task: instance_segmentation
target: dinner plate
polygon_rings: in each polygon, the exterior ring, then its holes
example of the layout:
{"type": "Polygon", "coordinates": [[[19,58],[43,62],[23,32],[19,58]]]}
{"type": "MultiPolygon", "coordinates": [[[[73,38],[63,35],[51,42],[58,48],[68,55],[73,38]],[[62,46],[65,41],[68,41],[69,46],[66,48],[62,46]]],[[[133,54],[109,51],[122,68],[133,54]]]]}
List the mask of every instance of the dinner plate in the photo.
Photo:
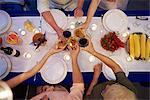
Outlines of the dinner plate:
{"type": "MultiPolygon", "coordinates": [[[[111,68],[110,68],[106,65],[105,64],[102,68],[103,73],[105,77],[109,80],[116,80],[115,74],[114,73],[111,68]]],[[[120,66],[127,77],[129,74],[129,73],[126,65],[118,58],[114,56],[112,56],[111,59],[113,59],[119,66],[120,64],[120,66]]]]}
{"type": "Polygon", "coordinates": [[[0,72],[0,80],[4,78],[8,75],[11,70],[12,66],[10,59],[8,58],[9,57],[4,54],[0,53],[0,66],[1,64],[0,69],[1,69],[0,72]]]}
{"type": "MultiPolygon", "coordinates": [[[[67,25],[67,18],[65,14],[60,10],[56,9],[51,9],[50,11],[55,21],[60,28],[65,29],[67,25]]],[[[43,29],[48,32],[52,33],[56,33],[56,32],[44,19],[43,17],[42,22],[42,29],[43,29]]]]}
{"type": "Polygon", "coordinates": [[[103,22],[102,20],[104,26],[107,31],[111,31],[120,32],[121,33],[126,31],[127,30],[128,20],[127,15],[122,11],[118,9],[112,9],[108,11],[104,14],[103,18],[103,22]]]}
{"type": "Polygon", "coordinates": [[[47,83],[54,84],[61,83],[59,82],[63,81],[67,74],[67,66],[65,62],[63,62],[65,61],[57,57],[50,57],[44,65],[41,71],[41,75],[42,77],[47,83]]]}
{"type": "Polygon", "coordinates": [[[8,13],[2,10],[0,10],[0,18],[1,22],[0,27],[0,35],[6,32],[10,27],[12,22],[11,18],[8,13]]]}

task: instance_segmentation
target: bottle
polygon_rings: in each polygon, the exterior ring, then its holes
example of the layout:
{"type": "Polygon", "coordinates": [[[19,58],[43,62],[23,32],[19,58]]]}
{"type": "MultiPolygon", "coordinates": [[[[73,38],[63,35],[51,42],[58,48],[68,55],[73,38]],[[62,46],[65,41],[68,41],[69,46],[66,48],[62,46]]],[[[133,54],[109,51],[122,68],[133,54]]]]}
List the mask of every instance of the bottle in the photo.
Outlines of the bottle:
{"type": "Polygon", "coordinates": [[[14,49],[10,47],[2,47],[0,48],[3,52],[4,51],[5,54],[12,55],[16,57],[20,56],[20,52],[19,51],[14,49]]]}

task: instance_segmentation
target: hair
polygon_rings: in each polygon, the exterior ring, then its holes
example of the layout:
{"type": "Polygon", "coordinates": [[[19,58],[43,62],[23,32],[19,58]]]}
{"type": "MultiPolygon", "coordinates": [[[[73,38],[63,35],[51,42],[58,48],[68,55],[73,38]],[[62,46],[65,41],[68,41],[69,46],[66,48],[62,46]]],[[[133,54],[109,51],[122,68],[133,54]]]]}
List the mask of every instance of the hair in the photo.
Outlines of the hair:
{"type": "Polygon", "coordinates": [[[104,98],[104,100],[136,100],[136,98],[135,93],[128,89],[124,86],[118,84],[114,84],[110,86],[109,87],[106,91],[106,92],[102,94],[104,98]]]}

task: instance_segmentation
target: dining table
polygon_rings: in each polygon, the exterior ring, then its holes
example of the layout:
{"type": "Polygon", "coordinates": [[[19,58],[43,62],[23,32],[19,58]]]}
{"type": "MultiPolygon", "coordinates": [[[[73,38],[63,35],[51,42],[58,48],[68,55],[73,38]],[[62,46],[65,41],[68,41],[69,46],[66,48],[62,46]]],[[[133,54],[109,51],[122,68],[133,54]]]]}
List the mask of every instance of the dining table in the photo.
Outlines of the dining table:
{"type": "MultiPolygon", "coordinates": [[[[10,14],[12,19],[12,24],[8,32],[13,31],[15,31],[23,41],[22,44],[18,45],[11,45],[6,43],[5,46],[10,46],[20,51],[20,56],[18,57],[9,56],[10,59],[12,63],[12,69],[10,73],[2,80],[7,80],[16,76],[33,68],[42,58],[48,51],[50,49],[51,49],[56,42],[58,38],[55,32],[50,32],[48,27],[44,25],[44,19],[39,14],[32,16],[28,15],[24,16],[14,16],[10,14]],[[47,42],[45,46],[41,46],[35,51],[32,45],[31,46],[32,38],[36,32],[31,32],[27,31],[24,27],[24,22],[29,19],[37,30],[40,26],[41,28],[41,32],[46,33],[46,36],[47,42]],[[31,58],[28,58],[24,57],[24,53],[28,53],[31,54],[31,58]],[[21,35],[21,31],[25,31],[26,33],[25,35],[21,35]]],[[[100,40],[104,35],[104,34],[108,33],[105,29],[102,23],[102,15],[107,11],[97,11],[94,17],[93,17],[88,29],[87,28],[87,33],[90,37],[94,46],[94,49],[98,52],[107,56],[111,58],[122,66],[126,69],[127,69],[128,74],[128,78],[133,82],[149,82],[150,68],[150,59],[149,61],[139,60],[135,60],[129,61],[126,59],[130,56],[129,55],[126,49],[127,48],[119,48],[117,51],[113,52],[114,53],[105,50],[101,47],[100,40]],[[93,24],[97,26],[98,27],[94,30],[91,29],[93,24]]],[[[130,33],[139,32],[146,33],[149,37],[150,35],[150,30],[146,28],[145,29],[150,22],[150,16],[146,14],[140,15],[142,14],[137,12],[139,11],[128,11],[130,12],[124,11],[127,15],[128,19],[128,28],[126,32],[130,33]],[[144,16],[148,18],[148,20],[140,20],[135,17],[137,16],[144,16]]],[[[85,83],[88,84],[90,83],[93,77],[93,67],[98,63],[103,63],[98,59],[95,56],[93,62],[88,59],[93,56],[87,52],[82,50],[81,50],[79,54],[78,61],[79,66],[82,73],[83,77],[85,83]]],[[[60,84],[64,84],[71,85],[72,83],[72,67],[71,58],[69,59],[65,59],[64,56],[68,56],[70,55],[68,51],[63,51],[59,53],[58,53],[53,56],[58,57],[64,60],[67,66],[67,74],[65,78],[60,84]]],[[[67,19],[66,25],[65,23],[64,26],[64,30],[68,30],[71,31],[71,34],[74,35],[74,30],[76,29],[70,29],[70,26],[72,23],[85,22],[86,18],[86,16],[84,16],[80,18],[76,18],[72,16],[72,12],[65,12],[67,19]]],[[[48,84],[48,83],[44,81],[41,75],[40,71],[32,77],[23,82],[23,84],[40,85],[48,84]]],[[[103,82],[108,80],[107,79],[103,73],[103,71],[99,78],[99,82],[103,82]]],[[[122,34],[124,33],[120,33],[120,37],[122,40],[125,44],[128,37],[123,37],[122,34]]],[[[107,65],[103,64],[103,67],[107,65]]]]}

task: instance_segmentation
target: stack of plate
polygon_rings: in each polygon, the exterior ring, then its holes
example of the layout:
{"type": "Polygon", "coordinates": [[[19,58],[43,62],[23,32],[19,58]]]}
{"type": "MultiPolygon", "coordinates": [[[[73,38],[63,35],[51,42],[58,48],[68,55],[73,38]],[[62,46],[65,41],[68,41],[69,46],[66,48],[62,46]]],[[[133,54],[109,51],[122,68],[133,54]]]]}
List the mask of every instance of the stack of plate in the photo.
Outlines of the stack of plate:
{"type": "Polygon", "coordinates": [[[4,78],[8,75],[11,70],[12,65],[10,59],[5,55],[1,53],[0,54],[0,80],[4,78]]]}
{"type": "Polygon", "coordinates": [[[12,20],[11,19],[11,18],[8,13],[2,10],[0,10],[0,21],[1,19],[0,23],[1,21],[0,26],[0,35],[4,33],[10,28],[12,20]]]}

